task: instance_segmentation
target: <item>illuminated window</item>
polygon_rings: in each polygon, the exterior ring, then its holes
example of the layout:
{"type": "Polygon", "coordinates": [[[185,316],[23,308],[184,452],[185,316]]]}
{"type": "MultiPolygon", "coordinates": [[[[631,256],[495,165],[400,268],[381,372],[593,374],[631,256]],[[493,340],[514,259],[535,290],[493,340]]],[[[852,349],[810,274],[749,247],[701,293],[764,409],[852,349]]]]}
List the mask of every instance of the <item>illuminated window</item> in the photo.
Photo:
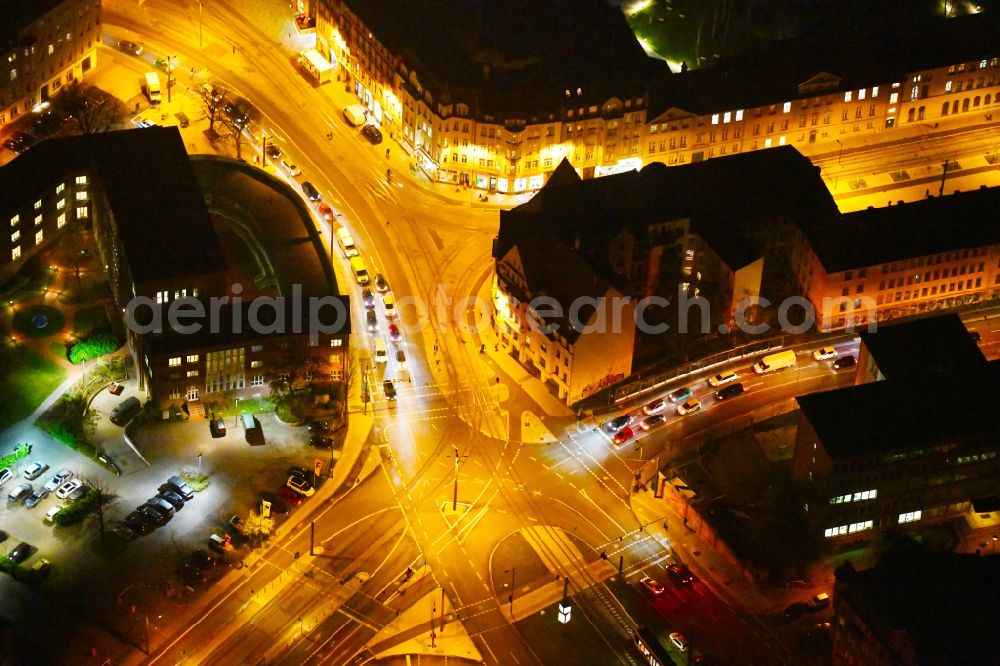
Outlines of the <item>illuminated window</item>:
{"type": "Polygon", "coordinates": [[[263,345],[255,345],[251,347],[251,351],[254,352],[259,352],[263,350],[263,345]]]}
{"type": "Polygon", "coordinates": [[[779,138],[779,145],[785,145],[786,141],[786,137],[783,135],[782,134],[779,138]]]}
{"type": "Polygon", "coordinates": [[[258,360],[253,360],[255,361],[251,361],[251,368],[261,368],[263,364],[262,361],[258,360]]]}
{"type": "Polygon", "coordinates": [[[11,235],[11,243],[15,242],[19,240],[21,234],[20,230],[15,230],[11,235]]]}
{"type": "Polygon", "coordinates": [[[901,524],[918,521],[920,520],[922,515],[922,511],[918,510],[916,511],[899,514],[898,523],[901,524]]]}
{"type": "Polygon", "coordinates": [[[723,123],[727,123],[731,122],[731,112],[725,112],[723,116],[723,123]]]}
{"type": "Polygon", "coordinates": [[[37,226],[41,225],[43,220],[43,216],[40,214],[35,216],[34,221],[35,226],[37,226]]]}
{"type": "Polygon", "coordinates": [[[877,97],[879,89],[877,85],[872,88],[871,96],[873,97],[877,97]]]}
{"type": "Polygon", "coordinates": [[[60,183],[56,188],[56,193],[57,195],[62,193],[65,189],[65,183],[60,183]]]}
{"type": "Polygon", "coordinates": [[[195,354],[191,355],[187,355],[185,361],[188,363],[195,363],[199,361],[199,355],[195,354]]]}
{"type": "Polygon", "coordinates": [[[854,493],[853,498],[853,502],[862,501],[871,499],[875,499],[877,494],[877,490],[873,489],[872,490],[859,492],[854,493]]]}
{"type": "Polygon", "coordinates": [[[15,226],[18,224],[19,220],[19,215],[14,215],[10,220],[11,226],[15,226]]]}
{"type": "Polygon", "coordinates": [[[852,100],[852,93],[851,91],[847,91],[844,95],[844,102],[851,102],[852,100]]]}
{"type": "Polygon", "coordinates": [[[56,208],[58,210],[62,210],[65,206],[66,204],[65,199],[60,199],[57,201],[56,208]]]}
{"type": "Polygon", "coordinates": [[[19,247],[14,247],[11,252],[12,260],[13,261],[15,261],[20,258],[21,254],[21,248],[19,247]]]}
{"type": "Polygon", "coordinates": [[[945,91],[947,92],[951,92],[952,88],[952,80],[951,82],[950,80],[946,82],[945,87],[945,91]]]}
{"type": "Polygon", "coordinates": [[[791,107],[791,102],[785,102],[783,105],[783,111],[784,113],[788,113],[790,111],[791,107]]]}
{"type": "Polygon", "coordinates": [[[81,192],[76,192],[75,195],[75,199],[78,201],[84,201],[88,199],[88,195],[87,192],[83,191],[81,192]]]}
{"type": "Polygon", "coordinates": [[[181,365],[181,357],[173,357],[169,359],[168,364],[169,367],[176,367],[181,365]]]}
{"type": "Polygon", "coordinates": [[[343,339],[339,338],[334,338],[330,340],[330,346],[333,347],[339,347],[343,346],[343,339]]]}
{"type": "Polygon", "coordinates": [[[767,148],[771,147],[772,143],[772,139],[770,137],[766,138],[764,143],[764,147],[767,148]]]}
{"type": "Polygon", "coordinates": [[[859,101],[862,100],[866,99],[866,89],[863,88],[858,91],[858,95],[857,97],[859,101]]]}
{"type": "Polygon", "coordinates": [[[251,386],[256,387],[262,386],[264,382],[264,378],[263,375],[254,375],[251,380],[251,386]]]}
{"type": "Polygon", "coordinates": [[[190,370],[192,371],[187,371],[186,376],[189,378],[195,377],[199,376],[199,371],[197,370],[190,370]]]}
{"type": "Polygon", "coordinates": [[[42,206],[42,202],[41,200],[37,200],[34,204],[34,209],[37,210],[41,208],[42,206]]]}
{"type": "MultiPolygon", "coordinates": [[[[76,215],[77,219],[81,219],[89,217],[89,209],[85,206],[81,207],[76,207],[76,215]]],[[[61,215],[60,217],[63,221],[64,225],[65,216],[61,215]]]]}
{"type": "Polygon", "coordinates": [[[35,238],[35,244],[39,246],[42,242],[44,238],[44,230],[40,230],[36,233],[35,238]]]}
{"type": "Polygon", "coordinates": [[[719,114],[713,114],[711,118],[711,124],[715,125],[719,124],[719,114]]]}
{"type": "Polygon", "coordinates": [[[86,185],[88,182],[87,177],[86,175],[76,176],[75,183],[78,185],[86,185]]]}

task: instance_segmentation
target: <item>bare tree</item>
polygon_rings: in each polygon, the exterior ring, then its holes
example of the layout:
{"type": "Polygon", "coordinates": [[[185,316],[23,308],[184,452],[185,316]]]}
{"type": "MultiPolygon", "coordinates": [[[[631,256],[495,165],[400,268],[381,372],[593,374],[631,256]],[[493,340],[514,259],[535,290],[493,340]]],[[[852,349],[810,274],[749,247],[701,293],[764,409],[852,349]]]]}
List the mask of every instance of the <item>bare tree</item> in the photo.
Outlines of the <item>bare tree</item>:
{"type": "Polygon", "coordinates": [[[124,104],[116,98],[93,86],[83,85],[76,81],[66,87],[63,92],[55,101],[55,105],[69,116],[69,121],[76,134],[86,135],[106,132],[122,126],[128,113],[124,104]]]}
{"type": "Polygon", "coordinates": [[[117,503],[119,497],[113,489],[106,482],[99,478],[93,477],[84,479],[84,483],[96,496],[96,500],[94,504],[94,515],[98,521],[101,539],[103,544],[106,535],[105,524],[105,511],[117,503]]]}
{"type": "Polygon", "coordinates": [[[243,142],[247,138],[245,132],[251,120],[251,116],[254,112],[249,103],[243,100],[238,100],[231,102],[225,102],[222,108],[222,113],[219,119],[226,130],[226,136],[234,143],[237,159],[242,159],[241,153],[243,142]]]}
{"type": "Polygon", "coordinates": [[[206,84],[201,91],[202,99],[202,107],[205,113],[205,117],[209,120],[209,133],[215,133],[215,123],[221,120],[221,115],[225,100],[227,90],[220,86],[212,84],[206,84]]]}
{"type": "Polygon", "coordinates": [[[244,518],[240,521],[237,529],[244,536],[248,538],[255,547],[260,545],[264,541],[272,534],[275,526],[275,520],[271,517],[265,517],[253,509],[248,511],[244,518]]]}

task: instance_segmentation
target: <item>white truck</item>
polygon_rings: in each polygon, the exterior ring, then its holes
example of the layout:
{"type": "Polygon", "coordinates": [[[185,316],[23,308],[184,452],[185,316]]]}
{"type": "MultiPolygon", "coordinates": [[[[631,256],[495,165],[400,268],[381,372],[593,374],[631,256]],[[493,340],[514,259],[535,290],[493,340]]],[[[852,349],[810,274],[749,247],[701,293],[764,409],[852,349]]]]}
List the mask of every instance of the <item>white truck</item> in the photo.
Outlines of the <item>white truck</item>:
{"type": "Polygon", "coordinates": [[[146,87],[146,91],[151,105],[158,105],[161,101],[161,94],[160,83],[158,75],[156,72],[147,72],[145,75],[146,87]]]}
{"type": "Polygon", "coordinates": [[[345,227],[339,226],[336,231],[336,235],[339,243],[346,258],[358,256],[359,252],[355,242],[349,231],[345,227]]]}
{"type": "Polygon", "coordinates": [[[346,121],[354,127],[358,127],[366,122],[366,112],[365,107],[359,104],[353,104],[344,108],[343,115],[346,121]]]}
{"type": "Polygon", "coordinates": [[[332,79],[334,67],[326,58],[315,49],[307,49],[299,53],[298,60],[300,67],[307,72],[320,84],[326,83],[332,79]]]}

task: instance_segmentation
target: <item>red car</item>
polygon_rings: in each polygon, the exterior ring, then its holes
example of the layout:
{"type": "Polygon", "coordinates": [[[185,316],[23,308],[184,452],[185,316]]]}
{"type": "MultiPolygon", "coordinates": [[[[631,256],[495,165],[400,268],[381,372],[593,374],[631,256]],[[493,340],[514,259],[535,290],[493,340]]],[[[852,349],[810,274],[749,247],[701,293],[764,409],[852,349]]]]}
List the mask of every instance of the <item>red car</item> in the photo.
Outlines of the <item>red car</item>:
{"type": "Polygon", "coordinates": [[[331,223],[333,222],[335,217],[334,212],[330,205],[324,202],[320,204],[319,209],[320,213],[322,214],[326,222],[331,223]]]}
{"type": "Polygon", "coordinates": [[[394,342],[399,342],[401,339],[401,333],[398,325],[393,323],[389,325],[389,338],[394,342]]]}
{"type": "Polygon", "coordinates": [[[694,582],[694,578],[686,564],[674,562],[667,567],[668,574],[672,580],[681,585],[689,585],[694,582]]]}
{"type": "Polygon", "coordinates": [[[286,486],[284,486],[279,489],[278,494],[280,498],[291,506],[296,507],[300,505],[303,501],[303,497],[298,493],[286,486]]]}
{"type": "Polygon", "coordinates": [[[613,441],[615,445],[620,445],[628,441],[633,438],[634,434],[633,430],[629,427],[625,427],[613,436],[613,441]]]}

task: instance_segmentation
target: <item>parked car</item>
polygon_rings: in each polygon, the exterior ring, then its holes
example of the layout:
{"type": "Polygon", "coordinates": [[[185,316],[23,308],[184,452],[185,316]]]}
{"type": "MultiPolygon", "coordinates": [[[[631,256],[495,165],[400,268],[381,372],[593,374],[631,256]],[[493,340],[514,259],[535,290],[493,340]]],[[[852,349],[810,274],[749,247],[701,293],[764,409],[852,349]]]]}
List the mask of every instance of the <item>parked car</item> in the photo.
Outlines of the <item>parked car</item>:
{"type": "Polygon", "coordinates": [[[39,577],[46,577],[51,569],[51,564],[49,560],[45,558],[41,558],[32,565],[31,570],[39,577]]]}
{"type": "Polygon", "coordinates": [[[740,395],[744,393],[744,387],[742,383],[737,382],[737,383],[726,386],[717,391],[715,395],[716,399],[722,401],[740,395]]]}
{"type": "Polygon", "coordinates": [[[168,478],[166,485],[172,490],[176,492],[186,501],[188,501],[194,498],[194,492],[190,485],[185,482],[178,476],[172,476],[168,478]]]}
{"type": "Polygon", "coordinates": [[[643,412],[647,415],[652,415],[657,414],[666,409],[667,404],[664,399],[658,399],[643,406],[643,412]]]}
{"type": "Polygon", "coordinates": [[[400,342],[402,338],[401,336],[401,332],[398,325],[394,323],[390,323],[388,329],[388,336],[391,341],[396,342],[400,342]]]}
{"type": "Polygon", "coordinates": [[[362,128],[361,133],[368,141],[374,145],[380,144],[383,140],[382,134],[378,128],[371,124],[367,124],[362,128]]]}
{"type": "Polygon", "coordinates": [[[289,475],[286,486],[305,497],[308,497],[313,495],[315,491],[311,484],[307,481],[305,477],[296,475],[289,475]]]}
{"type": "Polygon", "coordinates": [[[183,508],[185,504],[184,499],[177,492],[169,490],[165,490],[160,492],[158,496],[172,505],[176,511],[183,508]]]}
{"type": "Polygon", "coordinates": [[[282,165],[287,171],[290,177],[295,177],[301,175],[301,171],[299,167],[295,164],[287,160],[282,160],[282,165]]]}
{"type": "Polygon", "coordinates": [[[124,519],[124,523],[135,535],[145,535],[151,532],[156,527],[155,519],[149,515],[136,511],[131,514],[124,519]]]}
{"type": "Polygon", "coordinates": [[[266,148],[266,152],[267,156],[273,160],[277,161],[282,155],[280,148],[276,145],[274,143],[268,142],[266,148]]]}
{"type": "Polygon", "coordinates": [[[846,355],[837,359],[833,364],[833,368],[837,370],[848,369],[856,366],[856,358],[852,355],[846,355]]]}
{"type": "Polygon", "coordinates": [[[0,488],[13,478],[13,474],[9,468],[0,469],[0,488]]]}
{"type": "Polygon", "coordinates": [[[689,585],[694,581],[694,577],[685,563],[676,562],[671,564],[667,568],[668,576],[676,583],[682,585],[689,585]]]}
{"type": "Polygon", "coordinates": [[[201,569],[209,569],[217,565],[218,560],[203,549],[197,549],[188,553],[186,560],[189,563],[201,569]]]}
{"type": "Polygon", "coordinates": [[[80,486],[74,489],[68,494],[66,499],[70,501],[75,501],[80,499],[85,496],[89,489],[89,488],[81,483],[80,486]]]}
{"type": "Polygon", "coordinates": [[[8,503],[20,503],[33,494],[33,486],[29,483],[21,483],[11,490],[8,496],[8,503]]]}
{"type": "Polygon", "coordinates": [[[684,652],[688,651],[689,644],[685,636],[679,632],[673,632],[669,634],[669,640],[679,651],[684,652]]]}
{"type": "Polygon", "coordinates": [[[645,431],[647,431],[654,427],[665,423],[666,419],[663,414],[656,414],[648,417],[639,423],[639,426],[645,431]]]}
{"type": "Polygon", "coordinates": [[[389,291],[389,285],[385,277],[381,274],[377,274],[375,281],[375,287],[378,292],[383,293],[389,291]]]}
{"type": "Polygon", "coordinates": [[[368,332],[372,333],[377,331],[378,327],[378,321],[376,312],[373,310],[366,310],[366,325],[368,332]]]}
{"type": "Polygon", "coordinates": [[[148,505],[144,505],[137,510],[137,513],[145,517],[154,525],[158,527],[167,523],[172,517],[171,515],[160,511],[148,505]]]}
{"type": "Polygon", "coordinates": [[[330,205],[324,202],[319,205],[319,211],[325,221],[332,224],[335,218],[335,214],[334,211],[330,205]]]}
{"type": "Polygon", "coordinates": [[[43,487],[33,492],[29,497],[25,498],[24,502],[25,508],[32,508],[38,504],[50,494],[50,491],[43,487]]]}
{"type": "Polygon", "coordinates": [[[604,427],[607,432],[614,433],[631,424],[633,416],[628,415],[622,415],[605,422],[604,427]]]}
{"type": "Polygon", "coordinates": [[[119,40],[118,45],[119,50],[134,56],[140,56],[143,52],[143,47],[135,42],[126,40],[119,40]]]}
{"type": "Polygon", "coordinates": [[[837,351],[831,346],[825,346],[818,350],[814,351],[813,356],[815,360],[820,361],[828,360],[837,356],[837,351]]]}
{"type": "Polygon", "coordinates": [[[57,505],[50,508],[45,514],[43,518],[43,522],[51,524],[55,522],[55,516],[62,510],[62,506],[57,505]]]}
{"type": "Polygon", "coordinates": [[[307,197],[311,201],[315,202],[320,200],[321,196],[318,190],[314,187],[312,183],[308,181],[302,182],[302,188],[303,192],[307,197]]]}
{"type": "Polygon", "coordinates": [[[117,425],[122,426],[126,425],[141,409],[142,405],[137,397],[133,396],[120,402],[112,411],[110,417],[111,422],[117,425]]]}
{"type": "Polygon", "coordinates": [[[9,552],[8,558],[18,564],[23,563],[31,554],[34,549],[30,544],[22,541],[9,552]]]}
{"type": "Polygon", "coordinates": [[[308,422],[307,427],[308,431],[312,433],[325,433],[330,431],[330,423],[325,420],[312,420],[308,422]]]}
{"type": "Polygon", "coordinates": [[[640,581],[641,584],[655,596],[662,596],[665,592],[665,586],[661,583],[649,577],[643,577],[640,581]]]}
{"type": "Polygon", "coordinates": [[[50,480],[46,482],[44,488],[50,491],[54,491],[71,478],[73,475],[72,471],[66,468],[62,468],[52,476],[50,480]]]}
{"type": "Polygon", "coordinates": [[[612,439],[615,445],[620,445],[628,441],[633,438],[634,434],[633,430],[629,427],[625,427],[614,435],[612,439]]]}
{"type": "Polygon", "coordinates": [[[213,418],[210,422],[210,433],[213,438],[219,438],[223,437],[227,434],[227,430],[225,420],[221,418],[213,418]]]}
{"type": "Polygon", "coordinates": [[[669,398],[672,403],[678,403],[688,399],[688,398],[692,397],[693,393],[689,387],[681,387],[670,393],[669,398]]]}
{"type": "Polygon", "coordinates": [[[808,603],[810,611],[817,611],[827,608],[830,604],[830,597],[828,593],[820,593],[813,596],[808,603]]]}
{"type": "Polygon", "coordinates": [[[333,438],[319,435],[310,436],[309,444],[314,447],[319,448],[330,448],[333,446],[334,442],[333,438]]]}
{"type": "Polygon", "coordinates": [[[785,618],[792,619],[800,616],[810,610],[809,605],[800,601],[799,602],[795,602],[787,606],[784,610],[783,614],[785,618]]]}
{"type": "Polygon", "coordinates": [[[677,411],[678,414],[683,416],[701,409],[701,402],[696,398],[691,398],[678,406],[677,411]]]}
{"type": "Polygon", "coordinates": [[[383,297],[383,303],[386,315],[390,319],[394,318],[398,315],[392,295],[387,293],[383,297]]]}
{"type": "Polygon", "coordinates": [[[977,331],[973,330],[969,332],[970,337],[975,343],[979,344],[981,342],[982,338],[981,334],[977,331]]]}
{"type": "Polygon", "coordinates": [[[311,474],[311,472],[299,466],[290,466],[287,470],[287,474],[290,475],[299,476],[303,478],[308,478],[311,474]]]}
{"type": "Polygon", "coordinates": [[[386,379],[383,383],[383,388],[386,399],[390,401],[394,401],[397,396],[397,392],[391,379],[386,379]]]}
{"type": "Polygon", "coordinates": [[[23,471],[23,475],[27,480],[32,481],[41,476],[49,467],[46,463],[38,461],[32,463],[23,471]]]}
{"type": "Polygon", "coordinates": [[[175,514],[176,510],[173,504],[164,498],[158,495],[148,499],[146,503],[142,506],[151,508],[157,512],[165,515],[171,517],[175,514]]]}
{"type": "Polygon", "coordinates": [[[362,291],[362,296],[364,307],[367,309],[373,309],[375,306],[375,302],[374,293],[371,288],[365,287],[362,291]]]}
{"type": "Polygon", "coordinates": [[[709,379],[709,384],[713,387],[718,387],[735,381],[738,377],[737,373],[729,371],[729,372],[719,373],[709,379]]]}
{"type": "Polygon", "coordinates": [[[303,497],[299,493],[284,485],[278,492],[279,497],[293,507],[299,506],[303,501],[303,497]]]}
{"type": "Polygon", "coordinates": [[[125,522],[119,522],[111,526],[111,533],[125,541],[132,541],[136,536],[136,532],[131,529],[125,522]]]}

